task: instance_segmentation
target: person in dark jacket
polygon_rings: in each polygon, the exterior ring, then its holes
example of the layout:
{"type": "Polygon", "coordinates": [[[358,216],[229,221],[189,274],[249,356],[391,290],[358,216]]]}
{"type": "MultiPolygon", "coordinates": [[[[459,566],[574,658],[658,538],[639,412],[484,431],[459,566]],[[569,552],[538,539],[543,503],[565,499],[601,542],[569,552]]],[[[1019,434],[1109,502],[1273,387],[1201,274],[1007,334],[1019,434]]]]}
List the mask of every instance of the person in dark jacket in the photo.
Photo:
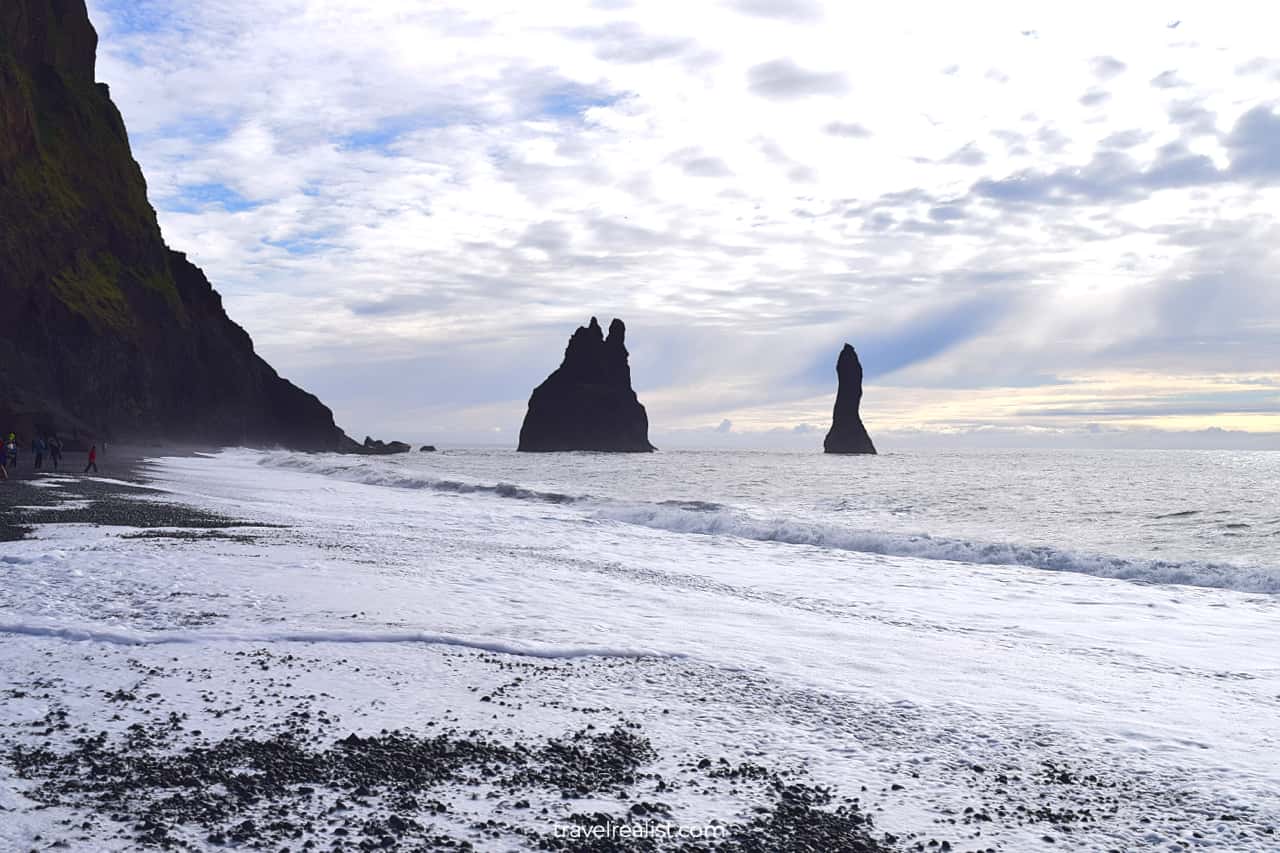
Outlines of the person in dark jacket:
{"type": "Polygon", "coordinates": [[[62,444],[59,438],[55,435],[49,437],[47,444],[48,444],[49,453],[52,464],[55,471],[59,469],[60,462],[62,454],[62,444]]]}
{"type": "Polygon", "coordinates": [[[43,438],[37,437],[32,441],[33,463],[33,470],[41,470],[43,466],[44,457],[47,451],[47,444],[43,438]]]}
{"type": "Polygon", "coordinates": [[[83,473],[87,473],[92,469],[95,474],[99,472],[96,464],[97,454],[97,449],[96,444],[91,446],[88,456],[88,461],[83,473]]]}

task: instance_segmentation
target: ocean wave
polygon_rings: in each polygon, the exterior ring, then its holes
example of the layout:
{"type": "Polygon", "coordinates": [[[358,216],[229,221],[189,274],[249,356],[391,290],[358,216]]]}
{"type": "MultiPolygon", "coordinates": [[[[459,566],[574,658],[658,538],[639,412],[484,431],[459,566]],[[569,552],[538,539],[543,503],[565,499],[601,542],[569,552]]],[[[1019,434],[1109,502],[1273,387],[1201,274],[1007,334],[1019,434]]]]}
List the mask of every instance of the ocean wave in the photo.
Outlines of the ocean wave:
{"type": "Polygon", "coordinates": [[[763,520],[733,511],[691,511],[664,505],[639,504],[597,507],[596,518],[684,534],[723,536],[765,542],[814,547],[870,554],[985,565],[1016,566],[1149,583],[1176,584],[1272,594],[1280,593],[1280,569],[1191,561],[1185,562],[1128,558],[1061,549],[1052,546],[1011,543],[992,543],[927,535],[855,530],[839,526],[784,519],[763,520]]]}
{"type": "Polygon", "coordinates": [[[698,500],[668,500],[659,502],[659,506],[670,507],[696,512],[712,512],[727,509],[723,504],[698,500]]]}
{"type": "Polygon", "coordinates": [[[0,633],[127,646],[148,646],[209,643],[234,643],[419,644],[450,646],[500,654],[546,659],[608,658],[681,658],[682,654],[642,648],[567,646],[503,639],[476,638],[414,631],[367,632],[312,630],[261,633],[250,631],[243,633],[173,631],[157,632],[137,632],[118,629],[106,630],[90,626],[63,626],[16,621],[0,623],[0,633]]]}
{"type": "MultiPolygon", "coordinates": [[[[880,555],[973,564],[1023,567],[1139,582],[1207,587],[1253,593],[1280,594],[1280,567],[1253,567],[1222,563],[1131,558],[1064,549],[1046,545],[981,541],[932,535],[863,530],[786,518],[760,519],[715,502],[695,500],[672,500],[638,503],[536,490],[508,483],[486,484],[447,480],[394,470],[390,465],[376,461],[340,462],[324,457],[291,455],[266,457],[260,464],[309,472],[366,484],[464,494],[488,494],[505,498],[577,505],[597,518],[683,534],[726,536],[742,539],[880,555]]],[[[1156,516],[1175,520],[1200,514],[1195,509],[1156,516]]]]}
{"type": "Polygon", "coordinates": [[[259,465],[300,471],[361,484],[410,489],[422,489],[457,494],[492,494],[500,497],[558,504],[568,504],[591,499],[587,496],[536,490],[509,483],[486,484],[437,478],[394,470],[386,465],[373,462],[338,462],[322,457],[294,456],[269,456],[260,460],[259,465]]]}

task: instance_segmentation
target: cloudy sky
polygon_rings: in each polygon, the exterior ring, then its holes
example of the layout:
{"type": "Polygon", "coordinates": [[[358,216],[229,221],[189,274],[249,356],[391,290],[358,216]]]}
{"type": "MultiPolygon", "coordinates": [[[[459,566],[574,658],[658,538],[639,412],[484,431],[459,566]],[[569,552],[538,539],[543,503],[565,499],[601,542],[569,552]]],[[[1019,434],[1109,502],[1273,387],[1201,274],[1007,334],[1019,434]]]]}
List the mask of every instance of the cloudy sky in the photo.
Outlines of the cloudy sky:
{"type": "Polygon", "coordinates": [[[569,333],[593,314],[626,319],[635,381],[659,444],[817,444],[830,419],[836,353],[846,339],[859,350],[869,375],[863,416],[882,446],[1009,443],[1280,445],[1280,9],[1257,3],[822,3],[817,0],[585,0],[578,2],[367,0],[88,0],[102,39],[98,73],[123,111],[168,242],[200,263],[269,362],[329,403],[349,433],[451,442],[514,444],[529,391],[557,365],[569,333]]]}

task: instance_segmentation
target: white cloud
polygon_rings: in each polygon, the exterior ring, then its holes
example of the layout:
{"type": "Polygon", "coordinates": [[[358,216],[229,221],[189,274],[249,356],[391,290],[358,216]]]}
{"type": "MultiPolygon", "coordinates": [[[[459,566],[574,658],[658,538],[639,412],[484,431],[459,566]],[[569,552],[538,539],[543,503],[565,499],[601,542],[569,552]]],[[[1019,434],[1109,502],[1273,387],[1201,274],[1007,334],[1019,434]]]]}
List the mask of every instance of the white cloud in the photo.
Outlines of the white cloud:
{"type": "MultiPolygon", "coordinates": [[[[1155,372],[1194,397],[1205,372],[1263,374],[1280,360],[1274,290],[1278,189],[1274,65],[1241,58],[1271,55],[1276,11],[1202,16],[1194,3],[1046,6],[997,2],[978,17],[956,4],[914,2],[875,9],[844,3],[377,2],[350,0],[90,0],[102,37],[99,71],[122,109],[169,242],[201,264],[267,358],[331,402],[352,432],[388,432],[384,425],[489,437],[518,427],[528,390],[554,367],[570,330],[592,313],[626,318],[636,377],[656,430],[703,430],[734,439],[829,418],[829,364],[845,339],[869,356],[868,374],[898,389],[895,429],[958,430],[946,410],[956,389],[1012,388],[965,411],[963,428],[1074,428],[1079,418],[1024,415],[1059,380],[1106,370],[1131,377],[1155,372]]],[[[1146,388],[1176,428],[1200,429],[1232,414],[1175,415],[1177,393],[1146,388]]],[[[1086,384],[1100,408],[1119,393],[1120,379],[1086,384]]],[[[1247,428],[1278,428],[1255,413],[1247,428]]]]}

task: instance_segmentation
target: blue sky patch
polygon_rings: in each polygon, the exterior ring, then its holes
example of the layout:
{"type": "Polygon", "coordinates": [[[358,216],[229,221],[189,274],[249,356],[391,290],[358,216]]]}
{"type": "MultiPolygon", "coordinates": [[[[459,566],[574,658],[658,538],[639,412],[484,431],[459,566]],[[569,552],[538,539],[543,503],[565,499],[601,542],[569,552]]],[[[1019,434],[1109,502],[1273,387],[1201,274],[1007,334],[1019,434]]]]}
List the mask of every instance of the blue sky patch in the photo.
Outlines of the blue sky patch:
{"type": "Polygon", "coordinates": [[[539,102],[539,115],[557,118],[579,118],[588,110],[594,107],[610,106],[620,100],[622,96],[590,89],[582,86],[570,85],[555,89],[542,95],[539,102]]]}
{"type": "Polygon", "coordinates": [[[441,128],[466,121],[464,115],[447,112],[437,112],[433,111],[407,114],[391,117],[381,121],[375,126],[345,134],[338,138],[338,142],[342,148],[349,150],[371,150],[386,152],[401,136],[418,131],[441,128]]]}
{"type": "Polygon", "coordinates": [[[240,212],[260,207],[261,203],[248,200],[232,188],[220,183],[206,183],[181,187],[180,195],[167,201],[165,209],[188,213],[195,212],[213,206],[219,206],[229,212],[240,212]]]}
{"type": "MultiPolygon", "coordinates": [[[[935,312],[897,329],[850,338],[848,342],[856,349],[868,380],[876,378],[927,360],[983,333],[1004,316],[1009,306],[1007,301],[995,296],[981,296],[935,312]]],[[[831,347],[796,378],[807,386],[829,386],[835,384],[835,363],[842,341],[833,341],[831,347]]]]}
{"type": "Polygon", "coordinates": [[[92,19],[96,22],[103,20],[104,15],[110,22],[112,36],[146,35],[183,28],[174,3],[155,0],[90,0],[89,5],[92,19]]]}
{"type": "Polygon", "coordinates": [[[305,256],[332,249],[334,247],[330,239],[335,233],[331,230],[324,230],[280,240],[261,240],[264,245],[283,249],[292,256],[305,256]]]}

